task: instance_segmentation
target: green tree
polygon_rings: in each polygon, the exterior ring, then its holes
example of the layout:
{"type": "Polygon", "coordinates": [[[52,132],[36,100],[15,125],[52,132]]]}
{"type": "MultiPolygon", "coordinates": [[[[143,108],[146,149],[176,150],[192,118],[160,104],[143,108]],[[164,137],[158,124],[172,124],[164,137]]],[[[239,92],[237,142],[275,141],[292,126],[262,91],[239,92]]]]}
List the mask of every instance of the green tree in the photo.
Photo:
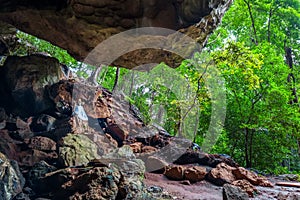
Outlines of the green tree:
{"type": "Polygon", "coordinates": [[[251,50],[240,43],[229,43],[225,48],[220,51],[215,52],[212,56],[217,66],[225,77],[227,85],[228,104],[227,106],[228,110],[225,131],[230,140],[226,147],[230,149],[228,153],[241,163],[244,163],[246,167],[254,167],[262,169],[274,169],[284,159],[290,148],[296,148],[295,131],[299,130],[299,116],[297,116],[297,106],[288,104],[290,93],[290,88],[286,81],[286,78],[290,71],[286,66],[284,60],[280,57],[276,56],[276,53],[269,44],[258,45],[256,50],[251,50]],[[268,57],[264,57],[261,53],[255,51],[264,52],[268,51],[268,57]],[[273,66],[269,63],[276,63],[276,67],[273,66]]]}
{"type": "MultiPolygon", "coordinates": [[[[298,162],[293,166],[299,170],[299,155],[295,154],[297,147],[297,138],[299,141],[299,103],[296,99],[299,86],[299,47],[300,26],[299,1],[293,0],[265,0],[261,1],[255,0],[236,0],[224,17],[222,26],[214,33],[208,43],[207,49],[213,53],[213,58],[227,80],[228,100],[228,110],[226,124],[223,134],[215,148],[216,152],[226,152],[248,167],[254,167],[273,171],[287,158],[298,162]]],[[[300,143],[298,149],[300,150],[300,143]]]]}

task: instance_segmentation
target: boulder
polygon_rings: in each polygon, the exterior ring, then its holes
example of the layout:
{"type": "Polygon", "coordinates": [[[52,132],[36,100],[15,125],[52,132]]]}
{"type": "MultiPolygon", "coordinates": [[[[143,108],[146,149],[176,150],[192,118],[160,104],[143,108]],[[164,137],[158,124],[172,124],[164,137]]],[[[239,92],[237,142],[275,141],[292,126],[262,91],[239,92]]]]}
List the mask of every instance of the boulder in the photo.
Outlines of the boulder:
{"type": "Polygon", "coordinates": [[[38,115],[31,117],[27,120],[29,123],[29,125],[31,132],[38,134],[41,132],[49,132],[55,129],[55,126],[56,118],[53,117],[49,115],[43,114],[39,115],[38,115]]]}
{"type": "Polygon", "coordinates": [[[238,186],[239,187],[249,195],[249,197],[253,198],[256,193],[257,195],[258,191],[249,181],[245,180],[238,180],[233,182],[232,181],[232,185],[238,186]]]}
{"type": "Polygon", "coordinates": [[[173,163],[182,165],[187,164],[192,164],[197,163],[205,165],[207,165],[207,163],[200,162],[202,161],[200,160],[204,160],[207,155],[205,153],[192,150],[189,150],[185,152],[173,163]]]}
{"type": "Polygon", "coordinates": [[[16,157],[18,162],[20,166],[25,166],[29,167],[34,165],[34,164],[44,160],[45,161],[52,163],[57,161],[58,156],[56,152],[54,151],[46,152],[33,149],[28,149],[30,150],[18,151],[16,157]]]}
{"type": "Polygon", "coordinates": [[[1,39],[0,44],[0,61],[2,58],[2,56],[6,56],[9,55],[17,49],[19,45],[19,41],[16,35],[17,33],[17,29],[14,27],[8,24],[1,22],[0,23],[0,35],[1,39]]]}
{"type": "Polygon", "coordinates": [[[59,158],[61,162],[64,166],[77,166],[86,164],[91,160],[99,157],[97,149],[97,145],[93,142],[86,136],[81,134],[70,134],[65,137],[62,140],[61,146],[59,148],[59,158]]]}
{"type": "Polygon", "coordinates": [[[165,176],[170,179],[172,180],[176,180],[179,181],[184,180],[184,177],[185,167],[181,166],[170,166],[172,167],[168,167],[165,172],[165,176]]]}
{"type": "Polygon", "coordinates": [[[41,194],[47,192],[45,191],[49,191],[49,188],[47,184],[46,185],[44,179],[43,179],[48,173],[53,172],[57,170],[55,167],[50,165],[44,161],[40,161],[42,162],[37,163],[34,165],[33,166],[28,173],[27,178],[28,186],[34,190],[37,193],[41,194]]]}
{"type": "Polygon", "coordinates": [[[63,80],[52,85],[47,89],[51,100],[53,101],[55,108],[62,116],[66,116],[67,117],[61,120],[56,120],[55,125],[56,128],[53,135],[57,138],[63,137],[67,129],[70,132],[79,134],[91,132],[93,130],[99,133],[109,134],[117,143],[119,147],[123,145],[130,132],[134,137],[135,133],[131,130],[136,130],[140,131],[144,124],[132,114],[128,102],[121,98],[113,97],[111,92],[99,86],[98,87],[71,80],[67,81],[63,80]],[[74,110],[80,103],[88,118],[88,122],[80,119],[76,116],[71,116],[74,110]]]}
{"type": "Polygon", "coordinates": [[[118,148],[118,144],[117,144],[116,140],[115,140],[110,136],[112,135],[106,134],[100,134],[94,131],[92,131],[86,135],[97,145],[98,154],[101,156],[106,155],[112,152],[113,151],[118,148]]]}
{"type": "Polygon", "coordinates": [[[267,187],[273,187],[273,184],[269,181],[268,181],[266,177],[256,175],[256,174],[242,167],[238,167],[238,168],[233,169],[232,173],[233,173],[237,180],[239,180],[243,179],[248,180],[251,184],[256,185],[267,187]]]}
{"type": "Polygon", "coordinates": [[[34,149],[42,151],[56,151],[56,142],[55,142],[52,140],[48,138],[44,137],[37,136],[32,138],[31,137],[28,147],[34,149]]]}
{"type": "Polygon", "coordinates": [[[249,198],[246,192],[242,190],[242,189],[236,186],[228,184],[225,184],[223,187],[223,200],[248,200],[249,198]]]}
{"type": "MultiPolygon", "coordinates": [[[[56,151],[45,151],[37,150],[42,147],[38,145],[37,144],[37,149],[31,149],[26,144],[30,142],[23,142],[15,140],[10,137],[10,135],[7,130],[0,130],[0,151],[2,152],[10,159],[17,161],[20,166],[33,166],[34,164],[43,160],[51,162],[55,162],[58,157],[56,151]]],[[[52,145],[49,145],[53,147],[50,148],[54,148],[52,145]]]]}
{"type": "Polygon", "coordinates": [[[72,200],[79,199],[88,199],[92,200],[107,199],[116,199],[118,192],[118,186],[120,182],[121,176],[120,172],[116,168],[112,167],[110,169],[105,167],[96,167],[78,176],[73,180],[71,180],[63,184],[60,190],[56,192],[56,193],[52,199],[55,200],[68,199],[72,200]]]}
{"type": "Polygon", "coordinates": [[[194,167],[190,167],[185,170],[184,174],[184,178],[192,183],[197,182],[204,180],[207,173],[206,170],[206,168],[198,166],[192,166],[194,167]]]}
{"type": "Polygon", "coordinates": [[[165,171],[165,167],[169,165],[168,163],[161,159],[157,157],[153,156],[149,156],[146,161],[145,163],[146,167],[146,170],[149,172],[161,173],[162,175],[165,171]]]}
{"type": "Polygon", "coordinates": [[[142,150],[142,143],[140,142],[136,142],[132,144],[130,144],[130,146],[132,149],[134,153],[140,153],[142,150]]]}
{"type": "Polygon", "coordinates": [[[17,162],[9,160],[5,155],[0,152],[0,199],[6,200],[10,200],[14,198],[18,193],[21,193],[23,188],[25,184],[25,180],[19,169],[17,162]]]}
{"type": "Polygon", "coordinates": [[[153,153],[157,151],[158,149],[154,147],[150,146],[145,146],[143,147],[142,148],[142,152],[145,153],[153,153]]]}
{"type": "Polygon", "coordinates": [[[299,175],[295,174],[281,174],[283,175],[279,175],[278,178],[280,178],[284,180],[291,181],[296,181],[300,178],[299,175]]]}
{"type": "Polygon", "coordinates": [[[117,199],[131,199],[133,200],[137,198],[137,197],[141,199],[151,199],[151,195],[147,193],[147,189],[143,182],[145,170],[145,165],[143,161],[139,159],[129,159],[127,160],[122,162],[122,164],[119,164],[118,167],[119,170],[122,175],[122,179],[119,185],[119,189],[117,199]]]}
{"type": "Polygon", "coordinates": [[[58,169],[54,171],[51,171],[55,169],[47,166],[43,164],[37,166],[30,171],[30,177],[28,178],[32,178],[32,179],[31,183],[34,190],[32,196],[35,198],[41,198],[52,199],[54,194],[59,191],[61,190],[63,184],[67,183],[69,181],[73,180],[77,177],[91,169],[83,168],[68,168],[58,169]],[[48,171],[50,172],[46,173],[44,173],[48,171]],[[41,172],[38,171],[41,170],[41,172]]]}
{"type": "MultiPolygon", "coordinates": [[[[90,199],[94,200],[105,199],[136,199],[137,197],[141,199],[152,199],[143,182],[143,177],[145,170],[145,166],[142,160],[134,159],[124,159],[120,158],[112,159],[104,159],[97,159],[90,163],[88,167],[84,167],[73,170],[79,170],[75,176],[64,183],[59,190],[56,191],[53,200],[68,199],[90,199]]],[[[72,170],[70,167],[69,170],[72,170]]]]}
{"type": "Polygon", "coordinates": [[[221,186],[227,183],[231,183],[236,180],[236,178],[233,173],[234,168],[224,163],[221,163],[217,165],[216,168],[210,169],[212,170],[208,173],[207,178],[209,181],[217,185],[221,186]]]}

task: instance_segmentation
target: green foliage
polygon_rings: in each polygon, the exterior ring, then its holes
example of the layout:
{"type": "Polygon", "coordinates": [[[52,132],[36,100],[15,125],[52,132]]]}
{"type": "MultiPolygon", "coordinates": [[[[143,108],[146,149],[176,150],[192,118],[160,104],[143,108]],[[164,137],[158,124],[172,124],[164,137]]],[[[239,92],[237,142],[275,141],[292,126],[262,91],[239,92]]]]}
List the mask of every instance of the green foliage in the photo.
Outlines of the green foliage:
{"type": "Polygon", "coordinates": [[[36,37],[25,33],[20,31],[18,31],[17,36],[19,39],[20,45],[19,49],[13,54],[20,55],[25,55],[38,52],[45,52],[52,56],[53,57],[57,58],[60,62],[70,67],[76,68],[77,67],[79,63],[71,56],[64,50],[56,46],[55,46],[48,42],[40,39],[36,37]]]}
{"type": "Polygon", "coordinates": [[[256,72],[260,70],[262,66],[262,54],[254,54],[250,49],[246,47],[241,43],[229,42],[226,48],[212,54],[212,57],[214,61],[218,66],[219,69],[221,69],[222,73],[226,79],[226,80],[231,82],[230,85],[236,87],[243,87],[239,89],[247,89],[251,90],[259,88],[261,80],[256,72]],[[242,81],[243,83],[242,85],[237,82],[242,81]]]}
{"type": "Polygon", "coordinates": [[[290,104],[294,97],[291,91],[293,87],[299,88],[299,83],[288,83],[287,78],[292,72],[297,81],[299,77],[299,40],[300,26],[299,1],[275,0],[236,0],[231,8],[224,17],[223,24],[213,35],[208,43],[208,50],[212,52],[212,58],[226,80],[227,88],[227,116],[223,133],[213,151],[221,153],[225,152],[242,164],[276,174],[286,172],[291,169],[300,170],[297,141],[300,137],[299,132],[300,125],[299,108],[299,103],[290,104]],[[293,51],[293,71],[285,62],[285,47],[290,47],[293,51]]]}

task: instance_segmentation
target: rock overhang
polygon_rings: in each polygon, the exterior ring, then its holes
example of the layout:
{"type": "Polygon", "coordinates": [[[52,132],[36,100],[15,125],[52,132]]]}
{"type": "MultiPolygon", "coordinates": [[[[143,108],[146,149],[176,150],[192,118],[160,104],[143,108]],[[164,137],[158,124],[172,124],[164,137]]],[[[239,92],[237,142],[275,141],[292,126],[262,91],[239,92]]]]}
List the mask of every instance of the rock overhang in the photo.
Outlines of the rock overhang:
{"type": "MultiPolygon", "coordinates": [[[[14,26],[18,29],[46,40],[66,50],[79,61],[83,61],[95,47],[114,35],[133,29],[145,27],[157,27],[180,32],[200,44],[196,49],[189,49],[186,55],[189,56],[196,51],[200,51],[206,43],[208,37],[219,25],[224,14],[231,4],[233,0],[126,0],[76,0],[52,1],[46,0],[40,1],[0,0],[0,2],[3,6],[0,10],[0,20],[14,26]]],[[[179,40],[172,40],[174,34],[159,33],[154,31],[145,34],[133,42],[132,45],[136,45],[136,50],[132,51],[120,56],[111,63],[112,65],[131,69],[142,64],[164,62],[170,66],[175,67],[179,66],[183,56],[173,53],[167,52],[168,47],[174,45],[179,40]],[[148,35],[157,35],[157,46],[161,46],[162,42],[166,48],[140,48],[139,41],[144,41],[144,37],[148,35]]]]}

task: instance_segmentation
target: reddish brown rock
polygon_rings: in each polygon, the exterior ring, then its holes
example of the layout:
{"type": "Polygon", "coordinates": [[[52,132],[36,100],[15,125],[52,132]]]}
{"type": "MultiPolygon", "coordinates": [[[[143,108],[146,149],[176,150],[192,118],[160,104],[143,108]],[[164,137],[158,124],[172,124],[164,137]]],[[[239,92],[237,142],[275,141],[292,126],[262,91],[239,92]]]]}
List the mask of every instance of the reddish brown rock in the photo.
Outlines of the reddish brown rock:
{"type": "Polygon", "coordinates": [[[52,140],[48,138],[44,137],[37,136],[30,139],[30,144],[27,146],[30,148],[43,151],[55,151],[56,149],[56,142],[55,142],[52,140]]]}
{"type": "Polygon", "coordinates": [[[118,142],[118,145],[119,147],[123,145],[123,141],[125,140],[128,135],[128,131],[123,129],[118,125],[114,123],[108,123],[108,131],[113,138],[118,142]]]}
{"type": "Polygon", "coordinates": [[[58,158],[58,156],[56,152],[52,151],[48,153],[42,151],[36,150],[33,149],[33,150],[22,151],[18,152],[17,159],[18,162],[20,166],[32,166],[37,163],[44,160],[44,161],[53,162],[58,158]]]}
{"type": "Polygon", "coordinates": [[[63,115],[71,116],[74,105],[81,105],[89,118],[89,123],[88,125],[87,122],[78,120],[76,116],[70,117],[68,121],[66,119],[57,121],[55,125],[59,124],[59,127],[66,127],[55,131],[57,135],[63,135],[66,131],[63,130],[68,128],[69,132],[76,133],[90,132],[92,128],[101,133],[109,134],[113,139],[117,141],[118,146],[122,146],[129,133],[133,134],[133,130],[139,130],[144,124],[131,113],[128,102],[123,99],[115,97],[112,97],[112,93],[101,87],[92,86],[91,84],[85,84],[81,82],[77,82],[73,80],[61,81],[55,84],[51,85],[48,89],[49,96],[56,106],[56,110],[63,115]],[[92,126],[90,123],[93,119],[94,121],[92,126]]]}
{"type": "Polygon", "coordinates": [[[206,168],[198,166],[192,166],[194,167],[187,168],[184,173],[184,178],[188,180],[193,183],[194,182],[196,182],[204,180],[205,177],[207,173],[206,170],[206,168]]]}
{"type": "Polygon", "coordinates": [[[181,166],[171,166],[171,167],[166,169],[165,174],[166,177],[172,180],[176,180],[179,181],[184,180],[184,175],[185,167],[181,166]]]}
{"type": "Polygon", "coordinates": [[[48,161],[53,161],[59,157],[55,151],[50,151],[46,152],[35,149],[28,149],[27,146],[24,150],[24,146],[26,146],[26,143],[14,140],[10,137],[8,131],[4,130],[0,130],[0,151],[4,153],[8,158],[17,161],[20,166],[33,166],[34,164],[43,160],[48,161]]]}
{"type": "Polygon", "coordinates": [[[260,176],[262,177],[258,177],[257,180],[257,185],[265,187],[274,187],[274,186],[266,177],[260,176]]]}
{"type": "Polygon", "coordinates": [[[207,177],[209,181],[217,185],[223,186],[225,183],[231,183],[236,180],[235,175],[234,177],[233,170],[236,168],[231,167],[228,165],[224,163],[219,163],[216,168],[214,168],[209,172],[207,177]]]}
{"type": "Polygon", "coordinates": [[[142,147],[142,152],[145,153],[153,153],[157,151],[157,148],[150,146],[146,146],[142,147]]]}
{"type": "Polygon", "coordinates": [[[244,179],[249,181],[251,184],[256,185],[267,187],[273,187],[273,184],[264,177],[263,176],[259,176],[252,172],[242,167],[237,167],[239,168],[235,168],[232,172],[238,181],[239,180],[244,179]]]}
{"type": "Polygon", "coordinates": [[[131,148],[134,153],[140,153],[142,150],[142,143],[140,142],[136,142],[132,144],[130,144],[130,146],[131,148]]]}
{"type": "Polygon", "coordinates": [[[258,193],[258,190],[248,181],[244,179],[245,180],[239,180],[232,182],[232,185],[238,186],[239,187],[249,195],[249,197],[254,197],[254,195],[258,193]]]}

